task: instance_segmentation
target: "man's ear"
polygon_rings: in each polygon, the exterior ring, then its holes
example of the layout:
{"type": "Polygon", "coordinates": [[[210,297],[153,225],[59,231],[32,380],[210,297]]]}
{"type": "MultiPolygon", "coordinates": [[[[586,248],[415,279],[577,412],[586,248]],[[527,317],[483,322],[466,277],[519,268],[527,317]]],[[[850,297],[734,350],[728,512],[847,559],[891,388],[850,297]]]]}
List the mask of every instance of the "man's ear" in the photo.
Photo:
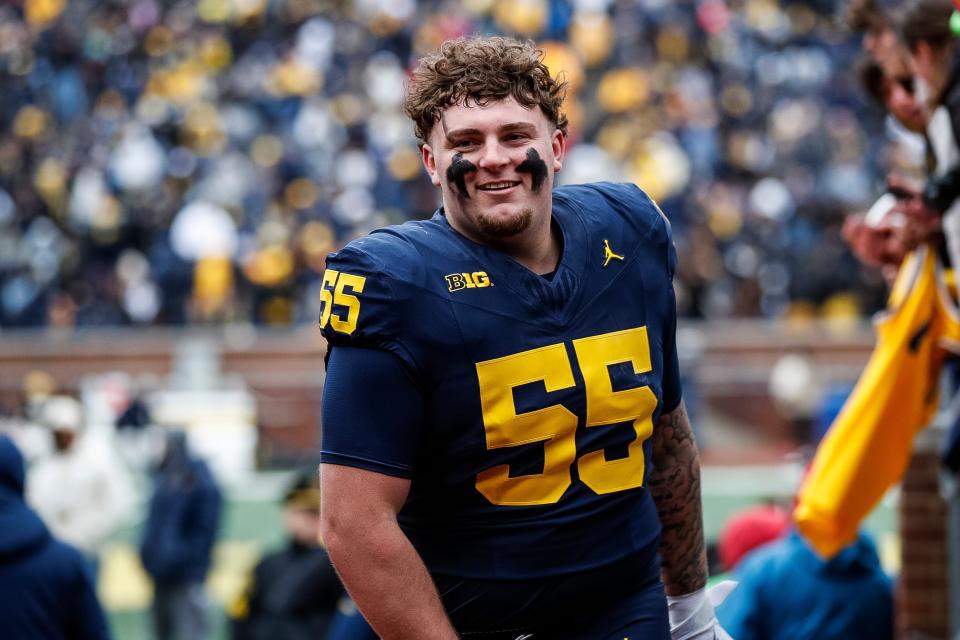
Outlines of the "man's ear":
{"type": "Polygon", "coordinates": [[[552,140],[552,148],[554,156],[553,168],[554,172],[558,172],[562,169],[563,161],[567,147],[567,138],[560,129],[554,129],[552,140]]]}
{"type": "Polygon", "coordinates": [[[425,143],[421,148],[422,162],[434,186],[439,187],[441,186],[439,174],[436,165],[436,159],[429,144],[425,143]]]}

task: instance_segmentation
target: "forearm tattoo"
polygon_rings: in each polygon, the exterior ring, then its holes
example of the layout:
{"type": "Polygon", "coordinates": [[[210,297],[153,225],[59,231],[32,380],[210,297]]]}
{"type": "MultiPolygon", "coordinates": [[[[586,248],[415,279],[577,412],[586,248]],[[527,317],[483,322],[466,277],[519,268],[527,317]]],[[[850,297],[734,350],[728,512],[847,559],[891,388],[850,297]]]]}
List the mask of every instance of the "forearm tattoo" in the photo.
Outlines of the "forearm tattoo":
{"type": "Polygon", "coordinates": [[[655,502],[662,526],[661,553],[663,579],[667,594],[673,596],[689,593],[705,586],[707,578],[707,563],[703,535],[699,456],[685,407],[682,403],[673,412],[659,417],[653,433],[653,466],[647,482],[647,486],[655,502]]]}

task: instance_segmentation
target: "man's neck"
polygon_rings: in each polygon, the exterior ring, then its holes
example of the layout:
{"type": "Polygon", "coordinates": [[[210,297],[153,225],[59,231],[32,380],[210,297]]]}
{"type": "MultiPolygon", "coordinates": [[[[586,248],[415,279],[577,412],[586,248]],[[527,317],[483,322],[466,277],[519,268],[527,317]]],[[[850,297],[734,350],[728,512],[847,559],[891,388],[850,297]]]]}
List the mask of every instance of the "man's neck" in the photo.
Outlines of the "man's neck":
{"type": "Polygon", "coordinates": [[[560,261],[562,250],[562,234],[558,225],[552,224],[552,217],[549,217],[536,228],[531,227],[518,237],[487,243],[492,247],[501,251],[532,272],[541,275],[555,271],[560,261]]]}
{"type": "Polygon", "coordinates": [[[553,221],[552,216],[548,216],[544,221],[534,222],[520,234],[506,238],[496,238],[487,236],[474,227],[465,226],[443,208],[441,210],[449,225],[461,235],[476,243],[492,248],[503,253],[531,271],[539,275],[550,273],[557,268],[562,254],[563,242],[562,230],[553,221]]]}

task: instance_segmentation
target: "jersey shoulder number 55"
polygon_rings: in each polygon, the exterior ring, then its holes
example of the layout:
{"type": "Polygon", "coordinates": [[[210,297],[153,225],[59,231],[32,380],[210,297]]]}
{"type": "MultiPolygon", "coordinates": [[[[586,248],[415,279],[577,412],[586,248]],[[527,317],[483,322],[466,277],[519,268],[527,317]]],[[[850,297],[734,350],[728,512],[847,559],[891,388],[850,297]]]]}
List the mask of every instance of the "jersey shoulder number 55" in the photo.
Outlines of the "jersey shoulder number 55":
{"type": "Polygon", "coordinates": [[[393,349],[401,340],[402,315],[405,307],[397,297],[395,280],[381,263],[383,256],[359,249],[352,243],[340,251],[329,255],[320,290],[320,308],[319,327],[328,344],[393,349]]]}
{"type": "Polygon", "coordinates": [[[321,331],[326,331],[328,327],[334,331],[351,336],[356,330],[361,308],[360,300],[357,295],[363,292],[367,280],[366,276],[343,272],[328,267],[324,274],[320,293],[321,303],[321,309],[319,323],[321,331]]]}

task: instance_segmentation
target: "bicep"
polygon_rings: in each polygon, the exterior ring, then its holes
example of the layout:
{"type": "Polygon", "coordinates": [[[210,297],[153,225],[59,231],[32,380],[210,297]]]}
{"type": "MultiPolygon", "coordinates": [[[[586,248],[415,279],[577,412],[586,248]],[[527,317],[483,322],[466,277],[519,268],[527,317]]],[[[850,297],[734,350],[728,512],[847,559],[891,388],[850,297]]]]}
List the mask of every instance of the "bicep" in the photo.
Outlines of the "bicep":
{"type": "Polygon", "coordinates": [[[401,478],[411,477],[424,423],[421,393],[404,363],[395,354],[375,349],[338,346],[331,349],[323,395],[323,422],[321,462],[359,468],[401,478]]]}
{"type": "Polygon", "coordinates": [[[393,520],[404,504],[409,491],[410,480],[387,475],[365,469],[336,464],[322,463],[320,467],[321,509],[324,519],[329,522],[350,520],[356,517],[365,522],[370,518],[377,518],[381,517],[393,520]]]}

